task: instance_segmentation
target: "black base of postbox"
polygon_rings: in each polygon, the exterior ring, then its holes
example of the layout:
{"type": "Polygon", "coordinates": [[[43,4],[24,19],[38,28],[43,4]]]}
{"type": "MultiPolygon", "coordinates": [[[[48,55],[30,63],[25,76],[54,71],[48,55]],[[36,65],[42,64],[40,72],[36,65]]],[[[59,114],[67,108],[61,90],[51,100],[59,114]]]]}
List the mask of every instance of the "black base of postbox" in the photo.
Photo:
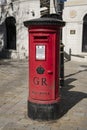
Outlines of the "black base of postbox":
{"type": "Polygon", "coordinates": [[[31,119],[36,120],[54,120],[59,118],[60,110],[60,103],[58,102],[59,103],[49,104],[39,104],[33,103],[29,101],[28,102],[28,115],[31,119]]]}

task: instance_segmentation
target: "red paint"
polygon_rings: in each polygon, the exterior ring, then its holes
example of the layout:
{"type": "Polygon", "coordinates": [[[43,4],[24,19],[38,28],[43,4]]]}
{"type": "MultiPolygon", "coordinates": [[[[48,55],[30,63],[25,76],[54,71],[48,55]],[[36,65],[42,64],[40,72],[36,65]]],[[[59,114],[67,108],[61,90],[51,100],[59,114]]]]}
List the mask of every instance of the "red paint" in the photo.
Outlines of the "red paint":
{"type": "Polygon", "coordinates": [[[28,100],[35,103],[40,103],[44,104],[49,103],[54,103],[60,101],[59,84],[59,47],[60,27],[54,26],[30,26],[29,29],[29,96],[28,100]],[[43,74],[38,74],[36,70],[39,66],[40,67],[44,68],[44,70],[43,74]],[[41,56],[39,55],[38,48],[40,48],[39,51],[44,50],[43,52],[43,56],[41,56]],[[42,59],[38,59],[37,57],[41,58],[42,57],[42,59]],[[37,56],[36,58],[36,54],[37,52],[37,56]]]}

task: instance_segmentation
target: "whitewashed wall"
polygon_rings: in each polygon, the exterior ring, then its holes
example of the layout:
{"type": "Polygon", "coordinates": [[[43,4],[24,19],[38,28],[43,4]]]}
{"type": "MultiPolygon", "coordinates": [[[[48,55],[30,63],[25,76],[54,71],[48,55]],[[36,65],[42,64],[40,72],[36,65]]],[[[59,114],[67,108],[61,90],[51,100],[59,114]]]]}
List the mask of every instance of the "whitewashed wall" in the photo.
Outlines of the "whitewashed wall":
{"type": "Polygon", "coordinates": [[[83,1],[83,2],[80,0],[80,2],[75,1],[75,0],[74,1],[70,0],[74,3],[72,4],[71,5],[69,1],[69,5],[68,3],[66,3],[63,13],[63,18],[65,22],[66,20],[66,25],[63,30],[63,42],[65,46],[65,50],[69,55],[69,49],[71,49],[71,53],[74,54],[82,54],[82,41],[83,25],[83,18],[87,13],[87,1],[85,1],[86,3],[84,4],[84,0],[83,1]],[[70,34],[70,30],[73,30],[73,34],[70,34]],[[80,3],[80,6],[79,4],[80,3]]]}
{"type": "Polygon", "coordinates": [[[16,17],[17,23],[17,48],[19,56],[19,58],[23,58],[28,57],[28,48],[29,50],[28,45],[28,28],[24,27],[23,22],[24,21],[36,18],[39,18],[40,16],[40,4],[38,0],[37,1],[35,0],[28,0],[30,1],[22,2],[19,4],[19,10],[18,14],[19,13],[16,17]],[[34,17],[33,15],[34,12],[34,17]]]}
{"type": "MultiPolygon", "coordinates": [[[[4,10],[5,10],[2,15],[2,17],[0,23],[0,28],[2,28],[4,22],[7,17],[13,16],[15,18],[16,22],[16,35],[17,39],[16,42],[17,50],[9,50],[11,53],[11,58],[21,58],[19,59],[27,58],[28,56],[28,30],[25,26],[24,28],[23,21],[24,21],[36,18],[39,18],[40,16],[40,0],[15,0],[13,3],[11,0],[7,0],[7,4],[8,5],[4,6],[4,10]],[[11,1],[13,4],[13,10],[11,6],[11,5],[11,1]]],[[[4,45],[8,44],[6,42],[6,37],[3,37],[3,43],[4,45]]],[[[6,35],[6,30],[4,33],[2,30],[2,33],[0,33],[1,36],[0,37],[4,35],[6,35]]],[[[1,11],[2,11],[0,6],[0,17],[1,15],[1,11]]],[[[5,29],[5,24],[3,29],[4,31],[5,29]]]]}

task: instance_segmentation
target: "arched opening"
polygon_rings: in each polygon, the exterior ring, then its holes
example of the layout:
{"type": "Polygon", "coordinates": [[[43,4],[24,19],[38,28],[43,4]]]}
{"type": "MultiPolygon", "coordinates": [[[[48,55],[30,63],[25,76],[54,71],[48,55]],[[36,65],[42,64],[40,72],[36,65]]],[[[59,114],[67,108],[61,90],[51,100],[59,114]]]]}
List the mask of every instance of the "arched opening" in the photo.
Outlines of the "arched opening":
{"type": "Polygon", "coordinates": [[[82,52],[87,52],[87,14],[86,14],[83,19],[83,34],[82,47],[82,52]]]}
{"type": "Polygon", "coordinates": [[[16,25],[15,27],[16,21],[14,17],[7,17],[5,21],[6,27],[7,38],[7,42],[6,49],[11,49],[16,50],[16,25]]]}

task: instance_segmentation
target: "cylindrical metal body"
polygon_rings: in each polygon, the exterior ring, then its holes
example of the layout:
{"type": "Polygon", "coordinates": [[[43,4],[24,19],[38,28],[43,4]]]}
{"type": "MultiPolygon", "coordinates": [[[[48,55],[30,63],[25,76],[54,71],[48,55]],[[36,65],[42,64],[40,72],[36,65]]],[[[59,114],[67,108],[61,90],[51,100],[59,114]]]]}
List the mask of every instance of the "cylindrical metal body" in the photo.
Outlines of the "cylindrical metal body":
{"type": "Polygon", "coordinates": [[[41,19],[32,20],[24,22],[24,25],[28,27],[29,35],[29,88],[28,107],[28,116],[33,119],[38,119],[45,120],[56,119],[58,116],[60,99],[59,86],[59,64],[60,66],[59,60],[60,55],[59,57],[60,50],[59,52],[60,44],[59,46],[60,36],[60,29],[65,23],[59,20],[51,18],[47,19],[48,18],[39,18],[41,19]]]}

